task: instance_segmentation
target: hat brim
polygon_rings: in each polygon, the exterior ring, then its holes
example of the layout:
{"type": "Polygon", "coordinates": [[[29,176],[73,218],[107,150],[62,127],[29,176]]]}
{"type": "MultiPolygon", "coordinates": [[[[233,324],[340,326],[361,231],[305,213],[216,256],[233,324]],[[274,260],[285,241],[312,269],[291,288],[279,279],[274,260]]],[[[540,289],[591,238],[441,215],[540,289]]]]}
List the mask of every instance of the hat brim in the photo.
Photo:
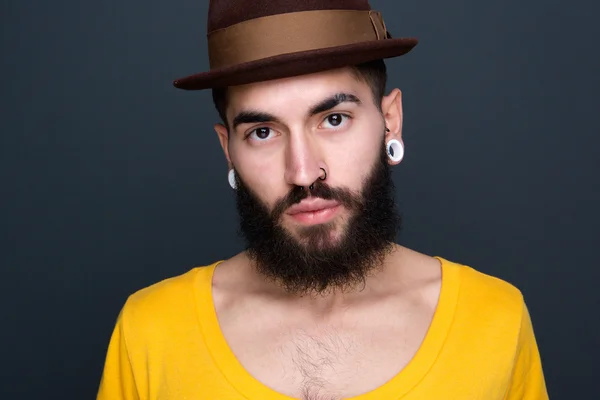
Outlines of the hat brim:
{"type": "Polygon", "coordinates": [[[284,54],[223,68],[195,74],[173,81],[175,87],[186,90],[199,90],[211,88],[234,86],[319,72],[367,62],[379,59],[385,59],[404,55],[417,45],[418,41],[416,38],[396,38],[390,39],[365,42],[335,47],[284,54]]]}

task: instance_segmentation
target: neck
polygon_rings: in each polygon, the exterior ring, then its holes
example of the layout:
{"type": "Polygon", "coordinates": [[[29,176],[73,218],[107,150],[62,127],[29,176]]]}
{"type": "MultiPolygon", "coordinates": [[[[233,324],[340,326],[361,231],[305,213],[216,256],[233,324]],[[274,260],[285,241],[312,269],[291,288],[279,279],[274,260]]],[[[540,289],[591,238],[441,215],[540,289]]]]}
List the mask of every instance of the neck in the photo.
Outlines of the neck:
{"type": "Polygon", "coordinates": [[[402,263],[403,247],[394,243],[381,264],[373,267],[363,281],[343,288],[333,287],[319,293],[315,292],[301,293],[289,292],[276,281],[266,278],[253,267],[251,261],[244,252],[248,281],[253,283],[253,291],[261,294],[279,302],[284,302],[307,311],[317,316],[326,316],[347,308],[350,305],[358,303],[385,293],[390,285],[390,276],[396,272],[402,263]]]}

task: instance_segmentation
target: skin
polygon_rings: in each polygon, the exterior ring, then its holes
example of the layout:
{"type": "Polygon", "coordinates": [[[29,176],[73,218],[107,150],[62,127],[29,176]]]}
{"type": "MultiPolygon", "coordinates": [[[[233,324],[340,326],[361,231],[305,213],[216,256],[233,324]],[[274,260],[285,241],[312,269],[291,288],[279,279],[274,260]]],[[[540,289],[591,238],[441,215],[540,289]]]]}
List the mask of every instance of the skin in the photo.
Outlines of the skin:
{"type": "MultiPolygon", "coordinates": [[[[359,395],[382,385],[403,369],[414,355],[425,337],[436,307],[441,285],[440,261],[395,244],[382,266],[367,278],[365,285],[346,292],[336,292],[312,296],[298,296],[286,292],[257,273],[243,252],[218,265],[213,280],[213,297],[222,332],[233,353],[246,370],[261,383],[294,398],[311,399],[321,398],[336,399],[359,395]]],[[[334,187],[345,187],[358,192],[380,152],[383,132],[386,126],[385,140],[396,139],[402,142],[402,98],[400,90],[394,89],[382,99],[379,109],[375,103],[369,86],[355,77],[347,68],[314,74],[229,88],[228,131],[223,124],[214,125],[230,169],[234,166],[238,174],[269,208],[295,186],[308,186],[322,175],[321,167],[327,171],[327,183],[334,187]],[[352,95],[361,102],[347,101],[312,115],[310,111],[319,103],[339,93],[352,95]],[[234,128],[233,123],[237,116],[247,112],[269,114],[270,121],[243,122],[234,128]],[[330,122],[340,120],[340,114],[342,123],[336,126],[330,122]]],[[[350,213],[340,205],[328,221],[333,225],[329,244],[334,244],[343,234],[350,213]]],[[[294,236],[311,221],[299,221],[284,212],[280,223],[294,236]]]]}
{"type": "MultiPolygon", "coordinates": [[[[278,121],[239,124],[230,134],[222,124],[215,127],[230,168],[234,166],[241,177],[269,208],[295,185],[308,186],[322,175],[322,167],[328,172],[327,183],[332,186],[343,186],[359,192],[363,182],[380,151],[380,136],[386,125],[390,131],[386,135],[386,141],[393,138],[401,141],[402,115],[401,93],[397,88],[382,100],[383,118],[373,101],[371,91],[367,84],[359,81],[347,70],[336,70],[323,73],[230,88],[227,118],[231,121],[242,112],[257,111],[272,114],[278,121]],[[362,103],[345,102],[329,110],[311,116],[307,115],[310,109],[320,102],[338,93],[346,93],[356,96],[362,103]],[[253,130],[264,127],[272,129],[269,138],[261,141],[255,133],[245,138],[253,130]],[[348,115],[338,127],[334,126],[326,118],[333,114],[337,116],[348,115]]],[[[284,216],[282,223],[292,234],[301,227],[291,218],[284,216]]],[[[348,214],[341,210],[339,219],[347,219],[348,214]]],[[[337,231],[338,236],[344,230],[341,225],[337,231]]]]}

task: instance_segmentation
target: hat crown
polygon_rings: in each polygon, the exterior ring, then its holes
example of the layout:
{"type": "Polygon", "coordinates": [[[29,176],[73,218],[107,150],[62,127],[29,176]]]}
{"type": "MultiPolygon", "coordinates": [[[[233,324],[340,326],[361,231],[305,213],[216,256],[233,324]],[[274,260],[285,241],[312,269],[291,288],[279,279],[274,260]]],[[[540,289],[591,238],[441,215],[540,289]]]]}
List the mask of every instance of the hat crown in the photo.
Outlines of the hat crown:
{"type": "Polygon", "coordinates": [[[207,29],[208,33],[234,25],[245,21],[267,16],[295,12],[321,10],[350,10],[367,11],[371,10],[370,6],[367,0],[251,0],[210,0],[209,7],[207,29]]]}

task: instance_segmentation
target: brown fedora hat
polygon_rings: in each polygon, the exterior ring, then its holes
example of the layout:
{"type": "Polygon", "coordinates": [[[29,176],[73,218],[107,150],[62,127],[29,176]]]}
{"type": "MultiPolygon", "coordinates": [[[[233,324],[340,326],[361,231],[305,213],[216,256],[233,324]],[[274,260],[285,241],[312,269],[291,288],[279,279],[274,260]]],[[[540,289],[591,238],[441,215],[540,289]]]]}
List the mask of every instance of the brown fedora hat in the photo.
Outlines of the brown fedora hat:
{"type": "Polygon", "coordinates": [[[196,90],[239,85],[323,71],[385,58],[400,56],[411,50],[417,43],[416,38],[392,38],[386,28],[380,13],[372,10],[367,0],[210,0],[207,25],[210,71],[195,74],[173,81],[175,87],[188,90],[196,90]]]}

